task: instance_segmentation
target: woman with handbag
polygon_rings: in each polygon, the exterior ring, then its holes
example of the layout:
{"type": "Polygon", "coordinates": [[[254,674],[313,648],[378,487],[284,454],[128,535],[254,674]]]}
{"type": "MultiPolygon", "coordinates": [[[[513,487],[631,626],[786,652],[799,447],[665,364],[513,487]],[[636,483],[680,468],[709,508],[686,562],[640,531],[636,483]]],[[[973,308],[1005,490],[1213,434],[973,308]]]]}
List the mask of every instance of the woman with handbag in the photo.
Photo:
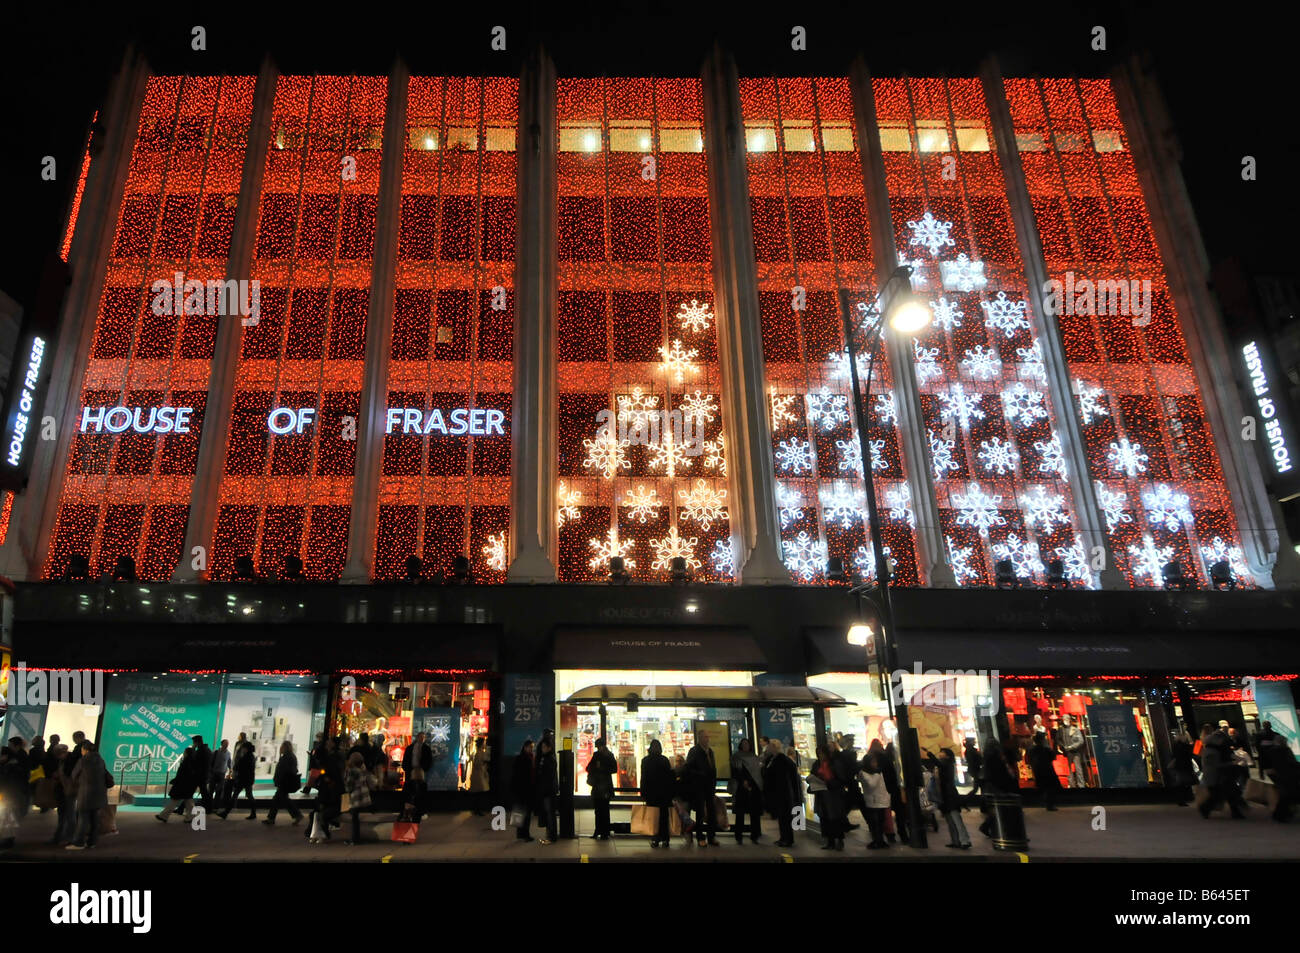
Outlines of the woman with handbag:
{"type": "Polygon", "coordinates": [[[730,783],[735,815],[734,833],[737,844],[743,843],[746,815],[750,818],[749,832],[752,843],[758,843],[761,836],[761,816],[763,809],[762,761],[753,751],[749,738],[742,738],[732,759],[733,777],[730,783]]]}
{"type": "Polygon", "coordinates": [[[808,778],[810,790],[814,792],[814,808],[819,820],[823,838],[822,849],[844,850],[844,837],[847,831],[847,816],[843,786],[836,773],[832,754],[828,745],[822,744],[816,748],[817,761],[808,778]]]}
{"type": "Polygon", "coordinates": [[[885,820],[891,806],[891,798],[880,763],[883,754],[869,753],[863,762],[859,777],[867,810],[866,816],[872,839],[868,845],[868,849],[879,849],[888,848],[889,844],[885,837],[885,820]]]}
{"type": "Polygon", "coordinates": [[[546,834],[538,840],[543,845],[549,845],[558,839],[558,827],[555,809],[555,801],[559,793],[558,765],[554,747],[553,735],[548,731],[543,736],[537,747],[535,766],[535,801],[538,807],[538,822],[545,825],[546,834]]]}
{"type": "Polygon", "coordinates": [[[298,770],[298,763],[291,743],[286,741],[281,744],[279,758],[274,775],[276,791],[266,819],[262,823],[268,826],[274,825],[277,810],[282,807],[289,812],[295,825],[302,821],[303,815],[289,799],[290,794],[297,790],[302,783],[302,777],[298,770]]]}
{"type": "Polygon", "coordinates": [[[670,847],[670,812],[674,810],[673,797],[675,778],[669,761],[662,753],[662,746],[656,738],[650,742],[648,754],[642,759],[641,770],[642,794],[648,807],[658,810],[657,829],[651,840],[651,848],[670,847]]]}
{"type": "Polygon", "coordinates": [[[516,839],[527,842],[533,840],[529,832],[535,801],[535,774],[534,743],[530,738],[523,745],[514,762],[510,778],[509,790],[512,804],[511,809],[510,824],[516,828],[516,839]]]}
{"type": "Polygon", "coordinates": [[[351,818],[351,839],[345,841],[345,845],[350,846],[360,842],[361,836],[360,814],[363,809],[367,809],[372,805],[371,788],[373,778],[361,752],[354,752],[349,756],[345,784],[346,808],[351,818]]]}

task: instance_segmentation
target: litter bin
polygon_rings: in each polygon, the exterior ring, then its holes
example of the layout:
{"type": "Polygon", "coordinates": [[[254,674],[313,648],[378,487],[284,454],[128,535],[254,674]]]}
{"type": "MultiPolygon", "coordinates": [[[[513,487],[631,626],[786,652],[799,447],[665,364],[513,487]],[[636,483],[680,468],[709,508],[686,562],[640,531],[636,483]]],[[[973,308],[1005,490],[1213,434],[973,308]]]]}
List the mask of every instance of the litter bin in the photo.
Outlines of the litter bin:
{"type": "Polygon", "coordinates": [[[986,801],[991,811],[993,833],[993,847],[998,850],[1023,852],[1028,850],[1028,841],[1021,797],[1017,794],[991,794],[986,797],[986,801]]]}

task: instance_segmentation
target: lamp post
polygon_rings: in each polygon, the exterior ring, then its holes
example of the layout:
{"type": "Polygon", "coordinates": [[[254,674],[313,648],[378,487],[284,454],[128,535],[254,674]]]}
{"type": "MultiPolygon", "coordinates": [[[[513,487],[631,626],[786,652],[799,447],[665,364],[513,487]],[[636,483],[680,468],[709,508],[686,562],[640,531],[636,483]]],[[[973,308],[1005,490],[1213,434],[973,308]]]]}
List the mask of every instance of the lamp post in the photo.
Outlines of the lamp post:
{"type": "MultiPolygon", "coordinates": [[[[882,339],[886,315],[879,307],[866,306],[863,310],[875,318],[867,344],[868,365],[865,386],[860,385],[857,363],[858,352],[847,292],[841,287],[839,292],[864,477],[866,503],[870,523],[870,533],[878,601],[883,651],[881,662],[884,672],[891,672],[897,668],[897,644],[889,585],[890,574],[881,539],[872,471],[868,428],[870,391],[877,347],[882,339]]],[[[884,688],[890,711],[897,723],[911,846],[928,847],[917,793],[923,785],[919,743],[911,727],[905,702],[894,705],[890,679],[885,677],[884,688]]],[[[929,325],[929,310],[912,295],[910,284],[911,266],[896,267],[881,289],[880,296],[891,327],[904,334],[915,335],[929,325]],[[900,280],[907,286],[890,298],[886,297],[891,285],[900,280]]],[[[850,632],[849,641],[859,645],[865,627],[856,626],[850,632]]],[[[851,590],[858,599],[871,588],[864,584],[851,590]]],[[[867,635],[873,639],[876,634],[867,629],[867,635]]]]}

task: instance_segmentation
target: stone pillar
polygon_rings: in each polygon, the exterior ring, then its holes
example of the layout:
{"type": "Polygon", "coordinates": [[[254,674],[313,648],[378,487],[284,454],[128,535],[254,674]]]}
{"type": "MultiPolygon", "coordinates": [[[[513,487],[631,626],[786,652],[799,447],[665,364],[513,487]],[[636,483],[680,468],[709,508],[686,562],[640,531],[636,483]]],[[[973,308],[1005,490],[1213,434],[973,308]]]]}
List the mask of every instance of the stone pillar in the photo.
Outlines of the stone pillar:
{"type": "Polygon", "coordinates": [[[32,462],[27,493],[14,496],[10,531],[18,538],[8,546],[5,574],[13,578],[38,578],[43,569],[57,515],[72,439],[79,423],[80,399],[123,194],[128,176],[149,71],[146,62],[132,47],[128,49],[109,89],[98,119],[103,130],[92,144],[99,152],[92,157],[68,260],[72,277],[61,309],[46,398],[40,415],[55,418],[58,440],[36,440],[31,446],[32,462]]]}
{"type": "Polygon", "coordinates": [[[388,82],[371,283],[367,315],[363,380],[357,429],[357,449],[349,529],[348,556],[342,576],[343,583],[369,583],[373,575],[379,485],[385,441],[389,367],[395,303],[395,268],[399,236],[401,191],[404,157],[409,71],[400,59],[391,71],[388,82]]]}
{"type": "MultiPolygon", "coordinates": [[[[894,375],[894,387],[901,455],[911,491],[917,526],[918,565],[922,571],[922,584],[937,587],[952,588],[958,585],[947,559],[930,463],[926,431],[915,378],[911,340],[885,329],[884,343],[894,375]]],[[[899,264],[876,115],[871,77],[864,61],[860,57],[852,65],[850,75],[868,210],[877,276],[877,284],[880,288],[899,264]]]]}
{"type": "Polygon", "coordinates": [[[555,72],[548,55],[539,45],[530,53],[520,81],[516,255],[514,286],[514,372],[511,424],[511,560],[506,581],[514,583],[543,583],[556,581],[555,495],[557,418],[556,326],[557,288],[556,206],[557,202],[555,72]]]}
{"type": "Polygon", "coordinates": [[[732,544],[739,579],[746,585],[790,584],[792,579],[780,556],[780,533],[762,339],[762,328],[752,230],[743,127],[736,67],[731,57],[716,46],[704,64],[702,79],[713,257],[713,271],[719,359],[723,385],[722,404],[727,441],[731,497],[732,544]]]}
{"type": "Polygon", "coordinates": [[[1069,474],[1076,528],[1090,554],[1102,550],[1105,564],[1099,575],[1103,590],[1128,589],[1127,581],[1117,564],[1087,460],[1081,425],[1075,410],[1069,370],[1057,314],[1049,313],[1043,304],[1049,278],[1004,89],[1001,71],[995,59],[987,60],[980,72],[999,159],[1004,175],[1008,202],[1015,227],[1031,300],[1029,312],[1042,353],[1061,443],[1069,474]]]}
{"type": "MultiPolygon", "coordinates": [[[[172,581],[179,583],[194,582],[207,577],[207,568],[218,511],[218,494],[224,471],[234,396],[235,378],[242,344],[243,324],[229,316],[218,320],[201,436],[184,544],[172,581]],[[204,557],[201,571],[194,568],[196,549],[201,547],[204,557]]],[[[247,141],[226,272],[227,279],[250,279],[261,195],[278,72],[268,57],[259,71],[247,141]]]]}
{"type": "Polygon", "coordinates": [[[1222,317],[1210,292],[1208,258],[1179,167],[1182,152],[1154,77],[1132,58],[1111,75],[1114,92],[1165,269],[1170,290],[1177,305],[1189,357],[1202,390],[1202,401],[1233,507],[1245,557],[1258,585],[1265,588],[1300,586],[1300,573],[1284,524],[1275,520],[1255,449],[1240,438],[1240,421],[1246,415],[1232,369],[1231,352],[1222,317]]]}

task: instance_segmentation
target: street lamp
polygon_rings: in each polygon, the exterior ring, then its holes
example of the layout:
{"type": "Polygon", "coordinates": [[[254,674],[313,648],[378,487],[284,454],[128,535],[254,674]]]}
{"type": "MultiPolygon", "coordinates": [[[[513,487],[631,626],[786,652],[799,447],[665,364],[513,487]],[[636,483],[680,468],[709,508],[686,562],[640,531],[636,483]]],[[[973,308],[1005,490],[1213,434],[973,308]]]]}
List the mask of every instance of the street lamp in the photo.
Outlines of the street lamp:
{"type": "MultiPolygon", "coordinates": [[[[868,428],[870,391],[877,347],[881,341],[886,321],[898,333],[914,336],[927,327],[931,320],[930,310],[912,293],[910,284],[911,266],[896,267],[882,287],[879,298],[885,310],[867,304],[862,309],[869,318],[873,318],[867,343],[868,365],[865,386],[860,385],[857,363],[858,352],[846,288],[839,291],[863,470],[867,509],[871,523],[870,533],[878,599],[873,599],[878,608],[883,647],[883,670],[890,673],[897,668],[897,644],[889,585],[890,574],[881,539],[872,471],[868,428]],[[890,287],[899,281],[903,285],[890,297],[890,287]]],[[[899,736],[911,846],[928,847],[917,794],[923,786],[918,740],[910,725],[906,703],[894,706],[890,679],[884,678],[885,695],[891,710],[895,714],[899,736]]],[[[870,627],[859,624],[849,629],[849,644],[866,645],[874,635],[870,627]]],[[[864,584],[850,590],[859,599],[872,588],[864,584]]]]}

